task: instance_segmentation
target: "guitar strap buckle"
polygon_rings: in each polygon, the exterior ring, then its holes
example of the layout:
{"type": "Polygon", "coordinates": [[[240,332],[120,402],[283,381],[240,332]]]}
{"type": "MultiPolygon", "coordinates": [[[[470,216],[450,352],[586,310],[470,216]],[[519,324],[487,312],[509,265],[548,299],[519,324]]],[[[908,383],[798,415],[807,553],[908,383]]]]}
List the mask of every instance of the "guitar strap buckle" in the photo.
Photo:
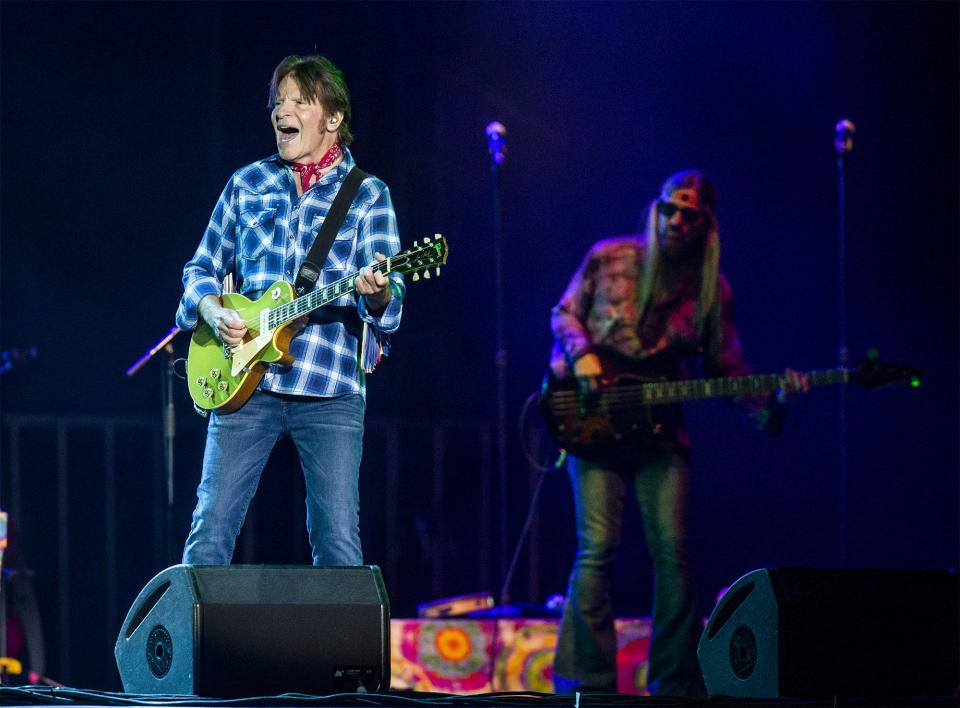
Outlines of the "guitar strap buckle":
{"type": "Polygon", "coordinates": [[[302,265],[298,274],[296,291],[298,296],[302,296],[306,292],[314,288],[320,274],[320,270],[315,264],[309,261],[305,261],[302,265]]]}

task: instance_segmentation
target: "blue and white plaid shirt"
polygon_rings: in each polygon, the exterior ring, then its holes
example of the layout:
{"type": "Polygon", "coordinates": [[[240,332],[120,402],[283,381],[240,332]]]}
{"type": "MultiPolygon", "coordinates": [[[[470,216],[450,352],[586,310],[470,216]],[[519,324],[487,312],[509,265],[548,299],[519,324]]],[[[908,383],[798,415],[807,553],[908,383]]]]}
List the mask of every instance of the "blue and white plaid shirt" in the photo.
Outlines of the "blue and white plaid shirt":
{"type": "MultiPolygon", "coordinates": [[[[346,148],[341,162],[298,198],[292,172],[276,155],[241,168],[231,177],[214,211],[196,253],[183,270],[184,293],[175,317],[179,328],[193,330],[198,324],[198,305],[203,296],[221,294],[221,283],[228,273],[235,272],[238,292],[255,301],[277,280],[293,281],[343,181],[356,162],[346,148]]],[[[261,389],[292,395],[330,397],[346,393],[364,393],[364,375],[358,359],[363,321],[378,338],[399,329],[404,288],[401,274],[389,274],[393,297],[380,317],[369,315],[363,298],[352,291],[312,314],[309,325],[291,341],[290,352],[296,360],[292,365],[270,364],[261,384],[261,389]]],[[[374,251],[391,257],[401,250],[396,220],[387,185],[373,176],[365,178],[327,257],[316,287],[326,286],[375,261],[374,251]]]]}

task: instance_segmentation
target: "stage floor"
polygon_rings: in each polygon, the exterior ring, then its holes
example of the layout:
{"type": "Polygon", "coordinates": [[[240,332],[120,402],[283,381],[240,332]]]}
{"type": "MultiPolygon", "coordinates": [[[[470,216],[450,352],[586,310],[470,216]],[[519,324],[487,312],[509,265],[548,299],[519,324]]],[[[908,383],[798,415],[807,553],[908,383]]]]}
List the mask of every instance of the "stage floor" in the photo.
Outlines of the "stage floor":
{"type": "Polygon", "coordinates": [[[448,619],[428,620],[395,619],[391,621],[391,690],[383,693],[343,693],[311,695],[297,693],[225,699],[189,696],[132,694],[49,686],[0,687],[0,706],[60,705],[75,708],[99,706],[257,707],[320,706],[327,708],[427,708],[434,706],[470,706],[480,708],[570,707],[593,708],[632,706],[768,706],[811,707],[960,706],[957,696],[869,697],[830,697],[822,699],[749,699],[718,696],[700,700],[646,696],[646,668],[650,631],[650,618],[617,618],[618,693],[590,693],[559,695],[553,693],[552,663],[559,621],[555,619],[448,619]]]}
{"type": "Polygon", "coordinates": [[[678,698],[641,696],[626,694],[583,694],[561,695],[520,692],[507,692],[463,695],[401,691],[382,693],[360,693],[317,696],[298,694],[231,699],[215,699],[187,696],[155,696],[87,691],[73,688],[29,687],[0,687],[0,705],[12,708],[20,706],[57,705],[73,708],[112,706],[170,706],[200,708],[214,708],[240,706],[255,706],[261,708],[300,706],[321,706],[328,708],[428,708],[435,706],[468,706],[482,708],[566,707],[591,708],[634,706],[724,706],[812,708],[840,706],[852,708],[874,708],[899,706],[917,708],[959,705],[957,697],[863,698],[832,698],[820,700],[780,699],[754,699],[715,697],[694,701],[678,698]]]}

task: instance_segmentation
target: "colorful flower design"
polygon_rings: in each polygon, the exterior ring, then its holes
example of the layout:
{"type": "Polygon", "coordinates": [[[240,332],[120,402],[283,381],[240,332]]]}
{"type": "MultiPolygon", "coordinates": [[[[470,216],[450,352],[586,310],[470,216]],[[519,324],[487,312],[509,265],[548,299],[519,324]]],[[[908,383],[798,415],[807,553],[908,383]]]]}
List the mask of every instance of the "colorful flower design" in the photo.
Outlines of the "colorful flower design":
{"type": "MultiPolygon", "coordinates": [[[[552,667],[559,624],[557,620],[536,619],[510,620],[395,620],[391,624],[391,667],[393,688],[461,694],[483,693],[498,690],[553,692],[552,667]]],[[[643,619],[616,619],[617,647],[617,691],[627,694],[646,694],[647,659],[650,637],[650,621],[643,619]]]]}
{"type": "Polygon", "coordinates": [[[636,620],[616,619],[615,623],[617,642],[617,689],[618,693],[649,695],[647,688],[647,674],[649,647],[651,632],[650,622],[646,619],[636,620]]]}
{"type": "Polygon", "coordinates": [[[434,638],[434,642],[437,653],[441,659],[458,664],[465,662],[472,655],[472,644],[469,634],[460,627],[444,627],[437,632],[434,638]]]}
{"type": "Polygon", "coordinates": [[[456,620],[440,621],[394,620],[392,624],[392,662],[394,688],[410,688],[421,691],[438,691],[452,693],[478,693],[490,691],[491,645],[494,621],[456,620]]]}
{"type": "Polygon", "coordinates": [[[558,624],[555,620],[522,620],[518,621],[504,620],[500,622],[494,690],[518,691],[529,690],[548,693],[553,691],[553,677],[552,668],[556,645],[558,624]]]}

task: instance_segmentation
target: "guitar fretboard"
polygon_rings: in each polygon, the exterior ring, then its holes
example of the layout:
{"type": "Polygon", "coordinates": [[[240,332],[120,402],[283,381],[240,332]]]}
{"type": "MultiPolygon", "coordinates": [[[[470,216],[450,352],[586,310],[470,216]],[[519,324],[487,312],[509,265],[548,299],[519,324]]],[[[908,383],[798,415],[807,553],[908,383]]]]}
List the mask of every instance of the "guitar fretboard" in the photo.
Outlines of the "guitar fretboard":
{"type": "MultiPolygon", "coordinates": [[[[353,291],[358,272],[354,272],[350,275],[322,288],[314,290],[303,296],[271,310],[268,316],[268,325],[271,330],[305,315],[353,291]]],[[[386,274],[398,268],[398,262],[387,260],[372,265],[372,271],[386,274]]]]}
{"type": "MultiPolygon", "coordinates": [[[[766,374],[758,375],[644,383],[620,386],[620,392],[630,388],[640,393],[641,401],[646,404],[670,403],[711,398],[759,394],[777,390],[781,385],[783,374],[766,374]]],[[[850,382],[850,371],[846,369],[808,371],[811,386],[831,385],[850,382]]]]}
{"type": "MultiPolygon", "coordinates": [[[[358,272],[354,272],[348,276],[328,285],[312,291],[303,296],[269,310],[266,317],[266,328],[271,331],[311,312],[353,291],[358,272]]],[[[404,274],[414,273],[414,280],[418,279],[420,271],[427,271],[424,277],[429,277],[429,267],[436,267],[438,276],[440,266],[446,264],[447,250],[446,241],[441,234],[437,234],[434,241],[427,237],[423,246],[417,246],[416,241],[413,249],[409,249],[383,261],[378,261],[370,264],[372,271],[386,275],[392,272],[404,274]]]]}

